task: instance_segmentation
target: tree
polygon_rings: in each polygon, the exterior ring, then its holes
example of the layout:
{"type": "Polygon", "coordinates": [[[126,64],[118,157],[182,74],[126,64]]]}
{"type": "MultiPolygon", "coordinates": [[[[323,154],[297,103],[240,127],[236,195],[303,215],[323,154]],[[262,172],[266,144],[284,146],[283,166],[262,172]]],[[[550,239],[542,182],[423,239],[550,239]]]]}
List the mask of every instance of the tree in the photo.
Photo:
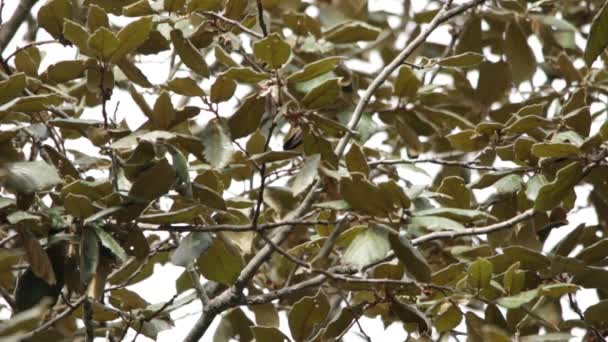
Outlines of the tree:
{"type": "Polygon", "coordinates": [[[103,337],[116,342],[131,334],[155,339],[159,331],[172,328],[171,312],[194,300],[200,301],[201,315],[184,340],[195,341],[214,334],[214,340],[339,341],[351,328],[366,337],[362,316],[402,325],[412,341],[466,336],[468,341],[567,340],[575,328],[582,328],[588,341],[601,341],[608,333],[608,215],[608,126],[605,122],[608,1],[428,0],[422,10],[408,0],[394,13],[369,10],[367,1],[127,0],[21,0],[0,27],[0,178],[3,186],[0,201],[0,292],[11,317],[0,322],[0,339],[42,341],[103,337]],[[129,286],[153,275],[155,265],[170,263],[183,269],[171,301],[150,304],[129,286]],[[119,102],[135,104],[146,119],[140,126],[128,125],[119,102]],[[593,288],[600,300],[584,308],[578,303],[593,288]],[[27,26],[23,43],[10,44],[21,26],[27,26]],[[145,63],[161,60],[153,73],[144,71],[145,63]],[[58,60],[60,51],[78,51],[70,59],[58,60]],[[582,216],[586,222],[568,231],[565,227],[582,216]],[[377,71],[361,65],[379,58],[377,71]],[[279,314],[287,316],[288,327],[279,327],[279,314]],[[208,330],[213,321],[220,322],[215,332],[208,330]],[[158,82],[161,67],[168,76],[158,82]]]}

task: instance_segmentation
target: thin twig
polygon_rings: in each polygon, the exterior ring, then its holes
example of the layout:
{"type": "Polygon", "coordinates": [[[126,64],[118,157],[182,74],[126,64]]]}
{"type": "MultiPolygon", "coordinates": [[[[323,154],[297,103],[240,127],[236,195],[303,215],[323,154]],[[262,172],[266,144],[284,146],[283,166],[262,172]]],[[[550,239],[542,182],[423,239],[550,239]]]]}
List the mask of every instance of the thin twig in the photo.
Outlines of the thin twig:
{"type": "Polygon", "coordinates": [[[5,58],[5,62],[7,62],[21,51],[29,48],[35,46],[50,44],[55,43],[60,43],[59,41],[55,40],[44,40],[46,41],[42,41],[32,42],[21,47],[17,49],[11,54],[5,58]]]}
{"type": "Polygon", "coordinates": [[[239,28],[241,31],[245,32],[254,37],[260,39],[264,38],[264,36],[263,35],[248,28],[243,25],[239,22],[235,20],[226,17],[214,12],[202,12],[203,15],[209,16],[239,28]]]}
{"type": "Polygon", "coordinates": [[[372,161],[367,164],[372,167],[380,165],[416,164],[421,164],[426,163],[447,166],[453,166],[476,170],[499,171],[510,171],[517,172],[519,171],[524,172],[532,169],[528,167],[516,167],[512,168],[491,166],[492,165],[479,165],[476,160],[469,161],[455,160],[449,160],[434,158],[427,158],[425,159],[387,159],[372,161]]]}
{"type": "Polygon", "coordinates": [[[268,36],[268,29],[265,22],[264,17],[264,12],[263,5],[261,0],[256,0],[256,2],[258,13],[258,22],[262,30],[263,34],[264,37],[268,36]]]}

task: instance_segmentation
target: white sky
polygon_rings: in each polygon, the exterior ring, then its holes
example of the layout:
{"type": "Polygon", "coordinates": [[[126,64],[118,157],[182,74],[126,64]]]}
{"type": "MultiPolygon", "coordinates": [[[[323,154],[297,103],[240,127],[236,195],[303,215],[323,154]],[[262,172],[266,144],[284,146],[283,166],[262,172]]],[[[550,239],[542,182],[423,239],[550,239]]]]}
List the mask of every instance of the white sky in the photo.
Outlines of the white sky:
{"type": "MultiPolygon", "coordinates": [[[[154,274],[146,280],[129,287],[151,303],[167,302],[175,292],[175,280],[183,272],[183,268],[167,264],[163,266],[156,265],[154,274]]],[[[157,341],[176,341],[184,338],[198,317],[201,309],[199,300],[172,313],[175,324],[174,328],[160,333],[157,341]]],[[[118,104],[118,121],[125,119],[131,129],[135,129],[147,120],[126,92],[116,92],[108,104],[108,112],[112,113],[118,104]]],[[[370,319],[363,317],[361,321],[366,333],[375,341],[402,341],[406,336],[401,324],[393,324],[385,330],[381,319],[370,319]]],[[[545,246],[545,250],[549,250],[567,233],[582,222],[590,225],[597,224],[597,218],[593,209],[584,209],[569,217],[570,224],[552,232],[545,246]]],[[[147,59],[139,66],[153,84],[165,83],[169,68],[166,62],[170,54],[166,52],[147,59]]],[[[39,46],[40,50],[46,53],[39,70],[45,70],[47,66],[62,60],[73,59],[78,54],[76,49],[55,44],[39,46]]],[[[389,0],[370,0],[370,10],[401,11],[401,1],[389,0]]],[[[593,290],[584,290],[578,293],[579,304],[583,310],[598,300],[593,290]]],[[[67,142],[67,147],[93,154],[96,149],[85,139],[67,142]]],[[[416,184],[428,184],[432,179],[419,173],[403,172],[406,176],[416,184]]],[[[26,30],[23,25],[7,49],[5,55],[14,51],[17,47],[22,45],[21,38],[26,30]]],[[[449,39],[447,28],[441,27],[430,36],[431,41],[444,42],[449,39]]],[[[590,187],[577,187],[577,206],[587,206],[586,200],[590,187]]],[[[2,16],[3,21],[8,20],[19,0],[5,0],[5,6],[2,16]]],[[[220,104],[220,112],[222,116],[230,116],[237,101],[220,104]]],[[[378,55],[371,57],[371,62],[353,66],[378,69],[382,65],[378,55]]],[[[100,107],[86,109],[83,118],[100,120],[100,107]]],[[[201,341],[211,341],[216,327],[220,320],[218,316],[201,341]]],[[[538,59],[542,58],[538,41],[535,37],[531,37],[530,42],[538,59]]],[[[565,319],[578,317],[570,310],[566,300],[562,303],[565,319]]],[[[357,329],[355,325],[344,339],[348,341],[361,340],[356,333],[357,329]]],[[[378,134],[365,145],[378,147],[383,137],[378,134]]],[[[281,314],[281,329],[284,333],[289,334],[286,316],[281,314]]],[[[427,165],[423,167],[431,176],[440,169],[435,165],[427,165]]],[[[38,32],[37,40],[53,39],[41,28],[38,32]]],[[[418,10],[425,6],[426,1],[413,0],[413,9],[418,10]]],[[[208,113],[202,113],[198,119],[202,125],[213,116],[208,113]]],[[[540,73],[535,76],[534,84],[544,82],[544,75],[540,73]]],[[[477,197],[482,198],[487,197],[487,191],[474,190],[477,197]]],[[[148,102],[152,105],[155,99],[154,95],[143,93],[148,102]]],[[[208,90],[213,80],[205,80],[202,84],[203,90],[208,90]]],[[[126,20],[112,16],[111,20],[123,24],[126,20]]],[[[0,310],[0,317],[5,317],[10,313],[6,310],[0,310]]],[[[398,25],[397,17],[390,20],[392,26],[398,25]]],[[[273,146],[278,148],[282,143],[278,140],[273,141],[273,146]]],[[[465,331],[464,321],[456,330],[465,331]]],[[[133,336],[132,330],[124,340],[131,340],[133,336]]],[[[579,35],[577,42],[580,46],[585,45],[579,35]]],[[[189,72],[181,71],[176,76],[186,76],[189,72]]],[[[248,316],[255,321],[252,313],[245,309],[248,316]]],[[[243,97],[243,89],[239,89],[237,96],[243,97]]],[[[141,334],[137,341],[148,340],[141,334]]],[[[439,77],[436,82],[447,82],[439,77]]],[[[33,9],[36,14],[40,4],[33,9]]],[[[213,56],[209,56],[208,62],[212,62],[213,56]]],[[[476,81],[473,74],[472,85],[476,81]]],[[[454,1],[459,4],[465,1],[454,1]]],[[[178,103],[175,97],[173,103],[178,103]]]]}

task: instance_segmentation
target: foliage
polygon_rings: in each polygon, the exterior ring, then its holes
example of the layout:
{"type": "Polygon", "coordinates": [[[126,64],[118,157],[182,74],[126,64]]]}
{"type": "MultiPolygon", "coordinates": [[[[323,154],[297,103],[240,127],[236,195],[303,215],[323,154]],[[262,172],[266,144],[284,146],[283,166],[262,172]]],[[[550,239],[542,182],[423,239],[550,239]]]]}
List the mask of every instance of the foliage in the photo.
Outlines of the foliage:
{"type": "Polygon", "coordinates": [[[410,340],[440,339],[466,334],[469,341],[507,341],[516,336],[530,341],[567,340],[575,328],[583,328],[589,341],[598,341],[608,334],[608,195],[608,126],[606,122],[608,19],[608,1],[497,0],[429,1],[421,11],[407,0],[395,13],[369,10],[367,1],[233,0],[47,0],[33,9],[27,30],[33,41],[7,52],[8,44],[36,1],[25,0],[0,28],[0,183],[0,292],[13,317],[0,322],[0,339],[57,341],[108,336],[120,341],[128,334],[153,338],[173,325],[170,313],[198,299],[202,312],[185,341],[215,334],[213,340],[334,341],[354,330],[366,335],[362,316],[404,326],[410,340]],[[129,287],[152,276],[155,265],[170,263],[184,271],[175,283],[176,295],[166,303],[150,303],[129,287]],[[133,128],[124,119],[137,113],[124,113],[115,99],[136,104],[146,122],[133,128]],[[583,289],[594,289],[601,301],[583,309],[578,304],[583,289]],[[164,81],[142,69],[152,60],[169,73],[164,81]],[[57,61],[53,54],[70,49],[78,50],[75,58],[57,61]],[[565,226],[582,214],[589,221],[566,233],[565,226]],[[447,42],[429,38],[439,32],[449,32],[447,42]],[[548,236],[562,236],[556,245],[549,243],[548,236]],[[215,332],[207,331],[213,321],[220,321],[215,332]],[[289,324],[278,325],[282,314],[289,324]]]}

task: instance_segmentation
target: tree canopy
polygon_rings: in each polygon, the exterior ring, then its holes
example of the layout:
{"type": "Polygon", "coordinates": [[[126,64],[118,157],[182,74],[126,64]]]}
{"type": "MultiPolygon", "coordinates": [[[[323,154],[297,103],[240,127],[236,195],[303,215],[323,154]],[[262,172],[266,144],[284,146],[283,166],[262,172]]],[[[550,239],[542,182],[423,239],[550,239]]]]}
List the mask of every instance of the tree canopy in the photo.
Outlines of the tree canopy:
{"type": "MultiPolygon", "coordinates": [[[[157,338],[159,332],[174,328],[171,313],[194,302],[200,310],[198,320],[189,328],[185,342],[206,339],[217,341],[336,341],[354,333],[370,341],[362,316],[404,326],[406,333],[398,340],[566,341],[575,333],[589,341],[603,341],[608,332],[608,125],[606,109],[608,97],[608,2],[597,0],[463,0],[393,1],[394,9],[373,11],[366,0],[15,0],[0,27],[0,314],[0,339],[10,341],[46,341],[157,338]],[[150,303],[131,286],[152,277],[156,265],[172,264],[183,271],[168,302],[150,303]],[[599,299],[582,307],[581,298],[592,295],[599,299]],[[141,125],[130,124],[135,116],[143,118],[141,125]]],[[[0,13],[10,2],[0,0],[0,13]]]]}

